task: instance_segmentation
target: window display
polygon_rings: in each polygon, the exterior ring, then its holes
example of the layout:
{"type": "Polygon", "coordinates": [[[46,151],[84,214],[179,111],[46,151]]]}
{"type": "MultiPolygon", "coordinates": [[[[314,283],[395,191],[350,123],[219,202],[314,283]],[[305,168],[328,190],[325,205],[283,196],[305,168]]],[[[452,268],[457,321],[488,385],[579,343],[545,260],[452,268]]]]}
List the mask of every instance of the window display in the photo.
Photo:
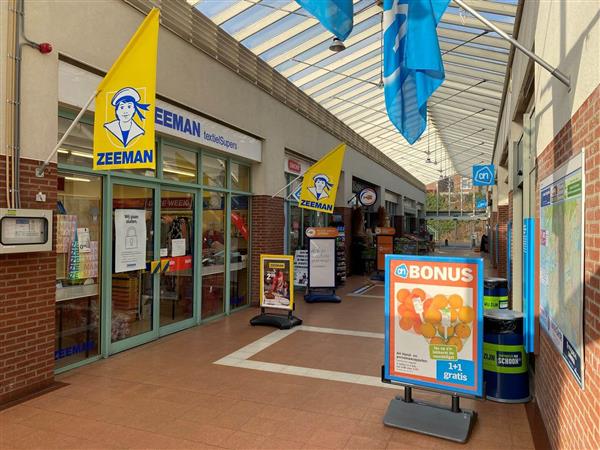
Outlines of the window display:
{"type": "Polygon", "coordinates": [[[56,367],[60,368],[99,354],[100,350],[99,332],[100,310],[100,287],[99,266],[101,249],[102,201],[102,181],[100,177],[59,173],[58,178],[58,188],[56,218],[56,256],[57,260],[56,303],[56,336],[55,353],[56,367]]]}
{"type": "Polygon", "coordinates": [[[249,228],[249,196],[241,195],[232,195],[231,200],[231,239],[230,290],[230,305],[232,309],[245,305],[249,303],[248,288],[249,279],[248,272],[249,228]]]}
{"type": "Polygon", "coordinates": [[[204,190],[202,226],[203,231],[202,238],[202,305],[201,318],[204,319],[224,312],[225,258],[226,251],[225,244],[225,194],[204,190]]]}

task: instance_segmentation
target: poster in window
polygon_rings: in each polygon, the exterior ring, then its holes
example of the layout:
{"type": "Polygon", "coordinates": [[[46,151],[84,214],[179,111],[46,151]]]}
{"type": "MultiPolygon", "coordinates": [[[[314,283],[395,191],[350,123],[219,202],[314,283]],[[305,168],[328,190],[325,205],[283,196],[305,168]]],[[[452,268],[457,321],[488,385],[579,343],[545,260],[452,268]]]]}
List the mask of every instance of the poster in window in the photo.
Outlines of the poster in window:
{"type": "Polygon", "coordinates": [[[115,273],[146,269],[146,242],[147,238],[146,227],[146,210],[124,209],[115,209],[115,256],[114,254],[115,273]]]}

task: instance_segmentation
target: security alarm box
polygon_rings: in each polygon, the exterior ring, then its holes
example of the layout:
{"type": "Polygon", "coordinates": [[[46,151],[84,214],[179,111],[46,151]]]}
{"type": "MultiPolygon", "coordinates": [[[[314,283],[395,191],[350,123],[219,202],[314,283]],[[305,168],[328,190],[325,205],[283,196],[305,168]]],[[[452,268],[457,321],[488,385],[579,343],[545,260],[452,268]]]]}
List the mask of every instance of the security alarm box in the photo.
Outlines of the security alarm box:
{"type": "Polygon", "coordinates": [[[24,209],[10,209],[0,208],[0,254],[13,253],[40,252],[52,251],[52,210],[24,209]]]}

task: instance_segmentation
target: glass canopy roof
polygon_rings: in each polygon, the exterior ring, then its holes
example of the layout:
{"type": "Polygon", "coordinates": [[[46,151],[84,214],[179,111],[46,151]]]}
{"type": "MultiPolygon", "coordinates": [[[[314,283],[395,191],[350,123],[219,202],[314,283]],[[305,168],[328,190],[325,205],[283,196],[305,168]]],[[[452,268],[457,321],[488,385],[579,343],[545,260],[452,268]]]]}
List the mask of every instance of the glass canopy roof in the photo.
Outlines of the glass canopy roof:
{"type": "MultiPolygon", "coordinates": [[[[451,2],[438,27],[438,33],[447,78],[428,101],[429,119],[427,129],[414,145],[409,145],[387,118],[381,79],[382,54],[381,25],[382,10],[377,0],[354,0],[354,29],[345,42],[346,49],[338,53],[329,50],[333,36],[315,19],[293,0],[187,0],[234,38],[291,81],[382,152],[425,183],[456,173],[470,177],[472,164],[490,163],[509,53],[510,44],[451,2]]],[[[505,32],[512,35],[518,0],[465,0],[468,4],[505,32]]]]}

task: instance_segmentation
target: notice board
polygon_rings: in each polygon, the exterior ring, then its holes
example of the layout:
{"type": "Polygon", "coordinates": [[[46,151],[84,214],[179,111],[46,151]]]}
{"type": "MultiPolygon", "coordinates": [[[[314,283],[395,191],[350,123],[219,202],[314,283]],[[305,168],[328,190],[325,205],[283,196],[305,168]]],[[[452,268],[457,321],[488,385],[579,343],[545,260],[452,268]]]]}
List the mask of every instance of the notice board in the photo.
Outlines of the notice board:
{"type": "Polygon", "coordinates": [[[336,238],[331,238],[325,239],[322,238],[318,239],[309,239],[309,288],[335,288],[335,248],[336,238]]]}

